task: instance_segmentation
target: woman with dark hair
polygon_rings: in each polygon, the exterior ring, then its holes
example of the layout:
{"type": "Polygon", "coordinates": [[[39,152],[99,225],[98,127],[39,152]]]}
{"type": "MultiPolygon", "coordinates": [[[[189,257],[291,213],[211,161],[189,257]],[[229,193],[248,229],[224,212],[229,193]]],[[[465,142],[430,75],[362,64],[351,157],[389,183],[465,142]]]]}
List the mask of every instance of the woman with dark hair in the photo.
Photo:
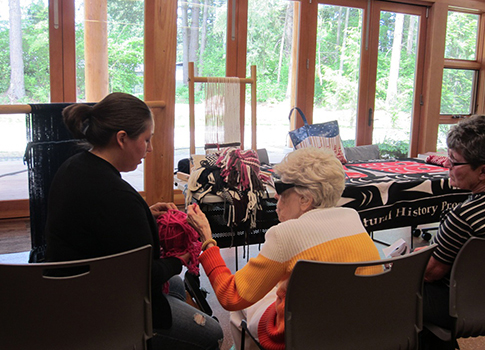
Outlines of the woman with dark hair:
{"type": "MultiPolygon", "coordinates": [[[[449,314],[449,280],[452,267],[456,257],[463,246],[472,236],[485,236],[485,115],[476,115],[462,121],[450,129],[447,137],[448,157],[444,164],[449,170],[450,184],[461,189],[470,190],[471,194],[469,198],[444,215],[440,223],[437,233],[431,242],[438,244],[428,264],[425,275],[424,294],[424,320],[450,330],[453,326],[453,320],[449,314]]],[[[456,344],[444,344],[427,332],[422,334],[422,349],[454,349],[456,344]]]]}
{"type": "Polygon", "coordinates": [[[217,321],[185,303],[185,289],[179,274],[189,258],[188,254],[161,259],[158,230],[155,218],[165,211],[178,208],[172,203],[158,203],[150,207],[135,189],[121,178],[121,173],[135,170],[147,153],[152,151],[151,140],[154,128],[153,118],[150,110],[144,102],[134,96],[123,93],[112,93],[95,105],[75,104],[66,107],[63,112],[64,122],[75,138],[86,140],[91,149],[72,156],[59,169],[52,183],[49,196],[46,235],[47,246],[46,257],[48,261],[68,261],[109,255],[129,250],[149,244],[153,247],[152,276],[152,310],[154,333],[151,343],[154,349],[217,349],[223,337],[222,329],[217,321]],[[162,287],[170,280],[170,294],[163,294],[162,287]]]}

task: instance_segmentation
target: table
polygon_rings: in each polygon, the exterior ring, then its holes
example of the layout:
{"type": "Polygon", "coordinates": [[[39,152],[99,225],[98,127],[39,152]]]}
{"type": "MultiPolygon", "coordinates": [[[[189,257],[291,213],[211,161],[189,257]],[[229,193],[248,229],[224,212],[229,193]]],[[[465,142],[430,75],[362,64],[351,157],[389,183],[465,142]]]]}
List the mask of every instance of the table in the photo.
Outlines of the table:
{"type": "MultiPolygon", "coordinates": [[[[346,187],[337,205],[356,209],[360,216],[364,226],[368,232],[395,228],[406,227],[438,222],[443,212],[454,207],[468,198],[470,192],[451,187],[449,181],[447,169],[437,165],[427,164],[421,159],[405,159],[403,160],[378,160],[370,162],[349,162],[343,166],[346,173],[346,187]]],[[[227,222],[224,218],[224,212],[227,208],[220,197],[213,195],[207,195],[202,198],[194,197],[206,214],[210,223],[215,237],[221,247],[225,247],[264,242],[264,235],[268,228],[278,223],[276,212],[276,202],[273,188],[268,188],[267,196],[262,202],[263,209],[258,215],[258,221],[256,229],[250,229],[244,225],[232,229],[227,226],[227,222]]],[[[183,181],[177,180],[180,189],[184,188],[183,181]]]]}
{"type": "Polygon", "coordinates": [[[338,205],[356,209],[359,213],[365,228],[370,231],[412,226],[430,223],[439,222],[441,213],[456,206],[468,198],[469,191],[461,190],[450,186],[447,169],[437,165],[427,164],[421,159],[406,159],[404,160],[387,160],[368,162],[355,162],[349,163],[344,166],[347,176],[345,189],[338,205]]]}

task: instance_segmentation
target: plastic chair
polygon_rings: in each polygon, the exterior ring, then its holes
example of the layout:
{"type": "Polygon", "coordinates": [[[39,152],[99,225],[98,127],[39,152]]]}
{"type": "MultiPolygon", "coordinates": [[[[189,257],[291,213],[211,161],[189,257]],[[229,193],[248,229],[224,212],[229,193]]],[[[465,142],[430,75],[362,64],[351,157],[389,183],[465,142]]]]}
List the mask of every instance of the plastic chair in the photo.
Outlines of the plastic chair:
{"type": "MultiPolygon", "coordinates": [[[[429,259],[435,246],[430,246],[417,252],[394,258],[376,261],[351,263],[337,263],[302,260],[297,262],[291,275],[286,296],[285,315],[285,337],[286,349],[315,349],[340,350],[371,349],[375,350],[406,349],[418,349],[418,335],[422,328],[422,294],[424,273],[429,259]],[[355,271],[358,267],[381,265],[385,267],[382,273],[374,275],[356,275],[355,271]]],[[[243,323],[243,342],[248,327],[243,323]]]]}
{"type": "Polygon", "coordinates": [[[41,350],[48,349],[92,350],[147,349],[147,341],[152,335],[152,321],[150,288],[151,256],[151,245],[109,256],[69,262],[33,264],[0,264],[0,348],[12,350],[37,349],[41,350]]]}
{"type": "Polygon", "coordinates": [[[481,267],[485,265],[485,238],[473,237],[467,241],[458,254],[451,270],[450,287],[449,315],[455,319],[455,325],[453,329],[446,329],[430,323],[425,323],[425,327],[443,341],[456,341],[457,338],[464,338],[481,336],[485,335],[485,301],[484,297],[485,283],[485,279],[481,274],[481,267]]]}

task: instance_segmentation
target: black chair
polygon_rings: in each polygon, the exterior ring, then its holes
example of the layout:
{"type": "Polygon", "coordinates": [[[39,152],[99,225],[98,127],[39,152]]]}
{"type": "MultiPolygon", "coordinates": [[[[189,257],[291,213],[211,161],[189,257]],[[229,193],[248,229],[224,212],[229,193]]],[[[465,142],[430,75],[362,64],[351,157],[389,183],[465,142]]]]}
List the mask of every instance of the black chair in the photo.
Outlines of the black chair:
{"type": "Polygon", "coordinates": [[[481,270],[485,264],[485,238],[473,237],[467,241],[458,254],[451,270],[450,289],[449,314],[454,320],[454,327],[451,329],[446,329],[430,323],[425,323],[424,327],[430,331],[440,339],[447,342],[456,342],[456,339],[481,336],[485,335],[485,300],[484,296],[485,286],[485,280],[481,270]]]}
{"type": "Polygon", "coordinates": [[[151,291],[150,293],[151,245],[126,252],[104,257],[67,262],[24,264],[0,264],[0,278],[1,282],[0,295],[0,348],[12,350],[34,349],[43,350],[63,349],[84,350],[147,349],[147,340],[152,337],[151,291]]]}
{"type": "MultiPolygon", "coordinates": [[[[417,252],[389,259],[367,262],[344,263],[321,262],[302,260],[297,262],[291,275],[286,296],[285,313],[285,339],[286,349],[317,349],[340,350],[371,349],[375,350],[406,349],[418,349],[418,335],[422,328],[422,290],[425,269],[435,246],[431,246],[417,252]],[[383,265],[383,272],[372,275],[356,274],[357,268],[383,265]]],[[[243,324],[243,342],[247,330],[243,324]]]]}

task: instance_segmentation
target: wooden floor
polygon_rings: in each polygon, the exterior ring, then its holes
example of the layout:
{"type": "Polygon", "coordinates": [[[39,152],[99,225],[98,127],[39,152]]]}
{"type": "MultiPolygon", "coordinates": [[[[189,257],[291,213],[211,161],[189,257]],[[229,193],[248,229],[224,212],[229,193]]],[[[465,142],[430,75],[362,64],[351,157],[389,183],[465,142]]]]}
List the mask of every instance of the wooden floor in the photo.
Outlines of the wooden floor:
{"type": "MultiPolygon", "coordinates": [[[[30,220],[26,219],[5,220],[0,220],[0,263],[27,263],[31,247],[30,236],[30,220]]],[[[208,301],[212,308],[215,316],[217,317],[223,327],[225,339],[221,350],[226,350],[230,349],[233,343],[229,327],[229,313],[223,309],[219,304],[207,277],[201,268],[201,286],[205,288],[208,292],[208,301]]],[[[410,240],[413,239],[413,246],[418,246],[428,244],[420,238],[411,238],[410,229],[406,229],[381,231],[374,234],[374,238],[390,243],[402,238],[410,244],[410,240]]],[[[485,337],[478,338],[460,339],[459,342],[461,350],[485,350],[485,337]]],[[[223,258],[233,273],[236,271],[236,252],[235,248],[227,248],[221,250],[223,258]]],[[[247,260],[248,254],[244,255],[242,247],[239,247],[237,255],[238,267],[242,267],[247,260]]],[[[256,256],[259,250],[258,245],[250,246],[249,257],[256,256]]],[[[380,251],[383,246],[376,243],[380,251]]]]}

